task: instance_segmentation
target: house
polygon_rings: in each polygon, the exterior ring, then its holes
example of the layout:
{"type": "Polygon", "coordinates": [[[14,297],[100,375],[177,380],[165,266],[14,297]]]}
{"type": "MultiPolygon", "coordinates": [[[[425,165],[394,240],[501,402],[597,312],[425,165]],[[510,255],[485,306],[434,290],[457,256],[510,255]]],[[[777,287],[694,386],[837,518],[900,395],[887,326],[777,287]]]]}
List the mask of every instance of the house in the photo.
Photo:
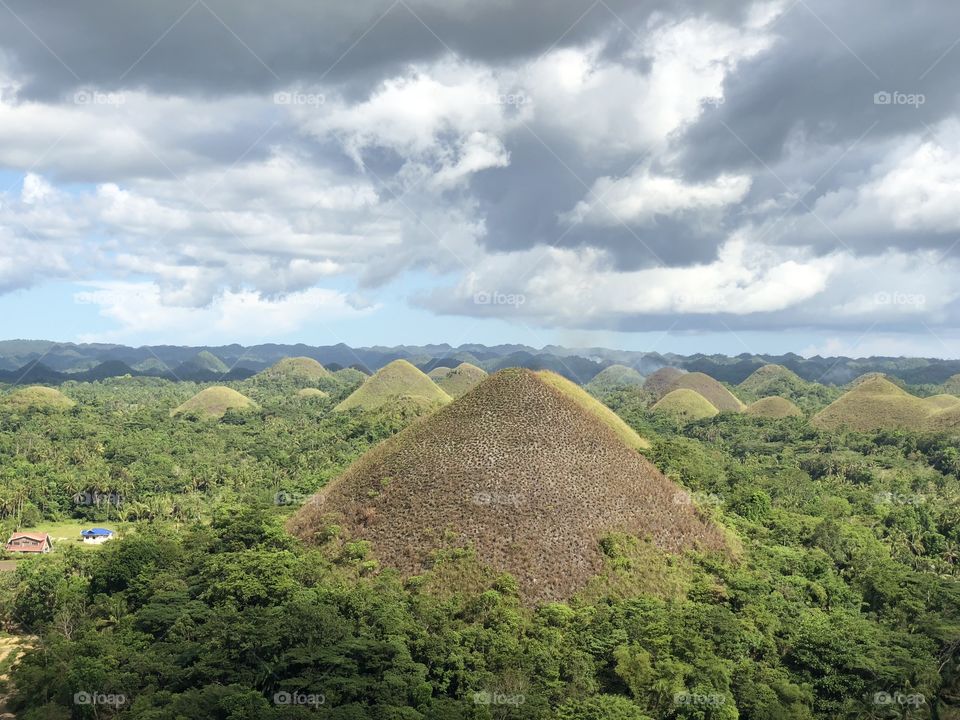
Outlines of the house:
{"type": "Polygon", "coordinates": [[[108,529],[96,527],[81,532],[81,536],[84,544],[101,544],[112,539],[114,535],[113,531],[108,529]]]}
{"type": "Polygon", "coordinates": [[[46,553],[52,551],[52,543],[48,533],[17,532],[12,535],[5,546],[6,552],[39,553],[46,553]]]}

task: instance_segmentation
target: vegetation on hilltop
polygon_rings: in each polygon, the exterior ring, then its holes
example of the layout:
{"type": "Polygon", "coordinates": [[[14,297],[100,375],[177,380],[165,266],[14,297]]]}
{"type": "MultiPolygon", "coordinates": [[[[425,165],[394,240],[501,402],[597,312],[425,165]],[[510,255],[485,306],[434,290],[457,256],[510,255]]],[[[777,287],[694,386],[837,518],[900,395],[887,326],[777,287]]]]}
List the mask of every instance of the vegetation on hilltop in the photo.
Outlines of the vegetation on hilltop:
{"type": "MultiPolygon", "coordinates": [[[[168,414],[204,386],[147,377],[64,385],[76,406],[66,413],[20,412],[0,402],[0,523],[5,530],[63,518],[98,524],[121,518],[132,531],[91,553],[59,547],[49,556],[21,561],[15,572],[0,572],[0,626],[27,639],[16,664],[0,666],[11,677],[9,707],[20,720],[67,720],[96,714],[134,720],[283,720],[324,716],[343,719],[472,720],[691,720],[826,720],[868,717],[951,718],[960,712],[960,457],[957,436],[909,429],[857,431],[817,427],[801,416],[774,420],[735,412],[681,424],[649,409],[649,395],[636,387],[615,392],[608,399],[628,425],[653,443],[645,455],[684,492],[674,500],[722,530],[738,554],[663,554],[651,540],[613,531],[592,539],[598,572],[570,602],[523,603],[518,580],[484,565],[471,549],[449,549],[430,557],[426,571],[405,581],[376,562],[378,547],[347,540],[342,528],[326,526],[320,549],[300,544],[282,529],[290,511],[407,423],[402,417],[331,411],[352,389],[350,382],[331,382],[329,400],[303,403],[284,383],[230,384],[259,403],[260,411],[203,423],[181,422],[168,414]],[[121,708],[76,705],[74,695],[81,692],[122,693],[127,701],[121,708]],[[121,506],[77,504],[74,494],[97,491],[123,497],[121,506]],[[319,707],[277,704],[278,692],[324,699],[319,707]]],[[[488,513],[496,500],[516,520],[509,493],[477,496],[488,513]]],[[[543,541],[548,553],[567,547],[566,525],[543,541]]],[[[460,442],[455,427],[430,441],[439,450],[460,442]]],[[[537,495],[528,510],[554,518],[547,496],[537,495]]],[[[423,512],[429,489],[411,495],[410,512],[423,512]]]]}
{"type": "Polygon", "coordinates": [[[584,386],[588,392],[601,399],[609,394],[629,387],[642,386],[645,381],[644,376],[634,369],[620,364],[614,364],[601,371],[584,386]]]}

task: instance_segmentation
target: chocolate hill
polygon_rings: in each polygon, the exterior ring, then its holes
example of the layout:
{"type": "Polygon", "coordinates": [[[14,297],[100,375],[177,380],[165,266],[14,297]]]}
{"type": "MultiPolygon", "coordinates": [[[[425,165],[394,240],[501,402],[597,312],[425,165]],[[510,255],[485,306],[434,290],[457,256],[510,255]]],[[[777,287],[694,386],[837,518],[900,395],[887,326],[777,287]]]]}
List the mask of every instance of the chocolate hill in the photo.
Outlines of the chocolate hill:
{"type": "Polygon", "coordinates": [[[57,389],[41,386],[32,386],[15,390],[2,399],[4,403],[17,410],[31,410],[64,411],[73,407],[76,403],[57,389]]]}
{"type": "Polygon", "coordinates": [[[375,411],[390,407],[408,407],[420,410],[449,403],[451,398],[426,375],[406,360],[396,360],[383,367],[365,381],[357,390],[336,406],[335,410],[344,411],[359,408],[364,411],[375,411]]]}
{"type": "Polygon", "coordinates": [[[745,412],[749,415],[770,419],[780,419],[790,417],[802,417],[803,413],[798,407],[788,400],[784,398],[775,396],[767,396],[753,403],[746,408],[745,412]]]}
{"type": "Polygon", "coordinates": [[[685,371],[670,366],[666,366],[657,370],[647,377],[643,385],[643,389],[651,393],[656,399],[660,399],[671,390],[678,379],[685,374],[685,371]]]}
{"type": "Polygon", "coordinates": [[[665,414],[674,416],[678,419],[686,421],[693,421],[712,417],[718,414],[718,409],[696,391],[684,388],[680,388],[669,392],[650,408],[652,412],[665,414]]]}
{"type": "Polygon", "coordinates": [[[745,409],[744,404],[717,380],[703,373],[697,372],[685,373],[676,379],[670,387],[670,391],[683,388],[693,390],[705,398],[720,411],[728,411],[739,412],[745,409]]]}
{"type": "Polygon", "coordinates": [[[302,381],[311,382],[326,378],[333,378],[332,374],[313,358],[305,357],[289,357],[281,360],[258,375],[269,378],[288,379],[296,381],[302,381]]]}
{"type": "Polygon", "coordinates": [[[441,377],[435,380],[437,385],[449,395],[454,398],[459,398],[478,384],[487,377],[487,373],[480,368],[469,363],[462,363],[441,377]]]}
{"type": "Polygon", "coordinates": [[[309,543],[331,525],[339,526],[347,537],[372,541],[374,554],[384,565],[413,576],[428,567],[432,551],[447,545],[472,545],[482,563],[515,576],[527,602],[570,598],[604,567],[598,541],[609,532],[619,531],[649,537],[662,551],[677,552],[690,548],[723,549],[724,533],[687,503],[677,502],[683,491],[622,440],[612,427],[544,373],[510,368],[492,375],[470,392],[369,451],[302,508],[290,521],[290,530],[309,543]]]}
{"type": "Polygon", "coordinates": [[[871,374],[851,382],[853,388],[812,418],[812,423],[817,426],[833,429],[841,427],[862,431],[881,429],[909,429],[916,430],[925,427],[931,415],[931,407],[921,399],[908,393],[879,374],[871,374]]]}
{"type": "Polygon", "coordinates": [[[204,389],[170,412],[172,416],[191,414],[207,419],[219,419],[229,410],[249,410],[257,407],[252,401],[244,395],[228,387],[222,386],[215,386],[204,389]]]}

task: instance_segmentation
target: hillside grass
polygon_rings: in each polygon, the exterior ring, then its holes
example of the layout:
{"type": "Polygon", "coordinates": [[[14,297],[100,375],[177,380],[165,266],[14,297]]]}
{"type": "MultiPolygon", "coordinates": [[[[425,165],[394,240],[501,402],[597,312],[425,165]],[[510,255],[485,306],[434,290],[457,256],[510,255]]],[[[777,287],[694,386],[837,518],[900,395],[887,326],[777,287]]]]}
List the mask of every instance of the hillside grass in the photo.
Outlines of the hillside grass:
{"type": "Polygon", "coordinates": [[[73,407],[77,404],[59,390],[43,386],[32,386],[16,389],[2,398],[2,402],[14,409],[22,411],[31,410],[66,411],[73,407]]]}
{"type": "Polygon", "coordinates": [[[544,382],[558,390],[585,410],[589,412],[610,427],[623,442],[630,447],[637,449],[647,449],[651,447],[650,442],[642,437],[612,410],[574,383],[559,375],[550,371],[536,371],[537,376],[544,382]]]}
{"type": "Polygon", "coordinates": [[[367,380],[349,396],[334,408],[338,411],[347,411],[355,408],[367,411],[408,406],[418,409],[424,409],[449,403],[453,399],[424,373],[406,360],[396,360],[383,367],[367,380]]]}
{"type": "Polygon", "coordinates": [[[436,384],[449,395],[455,399],[460,397],[470,391],[486,378],[488,374],[480,368],[469,363],[462,363],[435,381],[436,384]]]}
{"type": "Polygon", "coordinates": [[[708,400],[697,392],[686,387],[671,391],[665,395],[651,407],[651,412],[669,415],[684,421],[693,421],[712,417],[718,414],[719,410],[708,400]]]}
{"type": "Polygon", "coordinates": [[[788,417],[802,417],[803,413],[797,406],[785,398],[773,396],[764,397],[748,406],[745,411],[749,415],[771,419],[780,419],[788,417]]]}
{"type": "Polygon", "coordinates": [[[670,390],[687,389],[695,391],[705,398],[716,408],[721,411],[729,411],[740,412],[745,409],[745,404],[718,381],[704,373],[694,372],[684,374],[673,383],[670,390]]]}

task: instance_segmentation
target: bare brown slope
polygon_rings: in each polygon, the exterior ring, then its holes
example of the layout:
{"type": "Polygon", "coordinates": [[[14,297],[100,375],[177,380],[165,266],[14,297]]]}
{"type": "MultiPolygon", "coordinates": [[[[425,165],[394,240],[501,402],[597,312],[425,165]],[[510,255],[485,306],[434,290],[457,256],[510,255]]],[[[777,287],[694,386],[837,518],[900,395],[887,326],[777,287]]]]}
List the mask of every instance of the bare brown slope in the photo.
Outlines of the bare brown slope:
{"type": "Polygon", "coordinates": [[[308,541],[330,523],[340,525],[349,536],[373,541],[375,555],[386,565],[410,575],[420,573],[448,531],[458,543],[472,544],[481,560],[497,570],[514,574],[528,602],[569,598],[603,567],[597,541],[612,530],[651,536],[657,547],[670,552],[692,547],[723,548],[722,530],[700,517],[690,505],[675,502],[681,490],[638,453],[626,446],[608,425],[530,370],[508,369],[489,377],[471,392],[371,450],[303,508],[290,522],[291,531],[308,541]]]}
{"type": "Polygon", "coordinates": [[[685,371],[672,367],[667,366],[657,370],[649,376],[643,384],[643,388],[649,392],[658,400],[668,393],[673,387],[675,382],[686,373],[685,371]]]}
{"type": "Polygon", "coordinates": [[[745,409],[744,404],[717,380],[703,373],[697,372],[683,374],[675,380],[670,390],[685,388],[698,392],[720,411],[730,411],[739,412],[745,409]]]}

